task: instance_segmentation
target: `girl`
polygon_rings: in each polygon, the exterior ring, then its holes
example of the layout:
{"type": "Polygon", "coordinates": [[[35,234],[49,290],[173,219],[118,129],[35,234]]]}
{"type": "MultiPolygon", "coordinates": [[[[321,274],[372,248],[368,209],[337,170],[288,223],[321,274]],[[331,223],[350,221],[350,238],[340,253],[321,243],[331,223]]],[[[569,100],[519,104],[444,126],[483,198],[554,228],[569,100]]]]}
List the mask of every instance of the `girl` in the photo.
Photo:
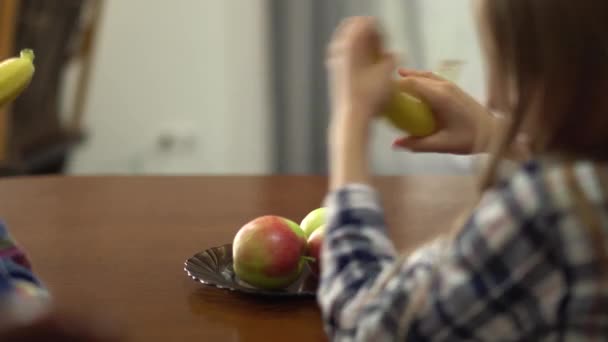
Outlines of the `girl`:
{"type": "Polygon", "coordinates": [[[378,29],[371,18],[348,18],[337,31],[327,54],[333,115],[330,128],[330,193],[325,201],[331,212],[323,248],[322,273],[318,296],[328,334],[335,340],[485,341],[604,340],[608,337],[608,213],[605,198],[608,193],[608,86],[608,1],[580,0],[481,0],[476,3],[483,48],[487,63],[490,109],[507,114],[497,118],[452,84],[432,74],[401,69],[400,88],[420,96],[431,106],[442,128],[429,138],[398,140],[397,145],[416,151],[467,153],[490,152],[492,159],[480,178],[482,197],[464,224],[408,257],[399,256],[387,236],[382,210],[376,192],[370,185],[367,152],[369,124],[382,109],[393,85],[391,77],[396,61],[384,48],[378,29]],[[502,159],[528,159],[517,136],[527,136],[532,157],[507,179],[497,180],[497,170],[502,159]]]}

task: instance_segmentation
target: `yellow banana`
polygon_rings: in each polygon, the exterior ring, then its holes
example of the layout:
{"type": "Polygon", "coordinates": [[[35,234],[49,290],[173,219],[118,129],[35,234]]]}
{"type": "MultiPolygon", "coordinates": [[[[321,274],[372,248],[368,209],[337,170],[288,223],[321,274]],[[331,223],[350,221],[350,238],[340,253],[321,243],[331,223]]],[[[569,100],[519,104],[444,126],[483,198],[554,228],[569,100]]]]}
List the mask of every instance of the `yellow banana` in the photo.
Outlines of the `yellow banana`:
{"type": "Polygon", "coordinates": [[[396,90],[385,110],[384,115],[395,127],[415,137],[422,137],[430,135],[434,133],[436,129],[436,124],[435,119],[428,105],[419,99],[407,93],[396,90]]]}
{"type": "Polygon", "coordinates": [[[29,84],[33,76],[35,69],[33,62],[34,60],[34,52],[29,49],[25,49],[20,52],[20,57],[11,58],[0,63],[0,107],[4,106],[15,99],[29,84]]]}

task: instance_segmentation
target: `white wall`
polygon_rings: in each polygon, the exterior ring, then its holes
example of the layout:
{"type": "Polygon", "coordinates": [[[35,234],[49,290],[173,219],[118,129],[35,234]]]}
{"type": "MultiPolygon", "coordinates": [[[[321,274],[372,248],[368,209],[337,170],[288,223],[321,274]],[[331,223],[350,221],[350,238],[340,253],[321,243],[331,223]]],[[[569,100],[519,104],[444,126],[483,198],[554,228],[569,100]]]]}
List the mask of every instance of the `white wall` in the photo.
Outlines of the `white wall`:
{"type": "MultiPolygon", "coordinates": [[[[265,29],[269,19],[264,0],[127,0],[107,0],[98,42],[89,100],[85,115],[85,124],[89,131],[88,140],[75,154],[69,170],[75,173],[262,173],[270,171],[272,134],[269,100],[268,36],[265,29]],[[159,148],[158,139],[164,135],[176,138],[176,146],[165,151],[159,148]]],[[[406,54],[416,46],[411,46],[405,21],[413,3],[422,11],[414,14],[420,21],[426,68],[434,68],[442,59],[463,59],[467,63],[459,83],[483,101],[483,76],[473,21],[468,1],[440,0],[378,0],[378,5],[394,48],[406,54]]],[[[468,172],[470,159],[452,156],[420,155],[390,151],[391,141],[400,134],[383,123],[377,123],[373,159],[376,171],[384,174],[408,172],[468,172]]],[[[68,100],[74,82],[68,82],[66,96],[68,100]]]]}
{"type": "MultiPolygon", "coordinates": [[[[271,164],[269,107],[266,28],[268,15],[263,0],[227,0],[221,1],[199,0],[152,1],[148,0],[108,0],[106,5],[99,37],[88,103],[85,114],[85,123],[88,130],[88,140],[75,154],[69,169],[74,173],[263,173],[269,171],[271,164]],[[176,139],[177,145],[164,152],[158,147],[158,138],[164,134],[176,139]]],[[[66,95],[68,99],[73,82],[68,82],[66,95]]]]}
{"type": "Polygon", "coordinates": [[[422,10],[420,20],[424,34],[425,52],[427,60],[427,67],[434,68],[444,59],[456,59],[465,61],[465,67],[457,83],[474,96],[482,101],[485,99],[485,79],[475,20],[471,0],[458,1],[450,0],[411,0],[417,1],[422,10]]]}

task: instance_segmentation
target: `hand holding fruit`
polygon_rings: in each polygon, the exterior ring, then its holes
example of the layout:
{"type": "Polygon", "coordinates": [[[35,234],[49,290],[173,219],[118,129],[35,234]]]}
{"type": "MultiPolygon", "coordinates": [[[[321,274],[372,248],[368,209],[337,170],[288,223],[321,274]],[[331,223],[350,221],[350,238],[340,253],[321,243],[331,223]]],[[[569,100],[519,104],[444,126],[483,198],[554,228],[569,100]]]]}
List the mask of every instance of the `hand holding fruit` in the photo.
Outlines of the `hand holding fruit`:
{"type": "Polygon", "coordinates": [[[419,99],[402,91],[391,77],[396,65],[396,60],[392,54],[385,50],[380,31],[375,21],[368,17],[354,17],[344,21],[336,32],[329,48],[327,61],[332,109],[332,117],[329,131],[330,181],[330,188],[335,189],[350,183],[369,183],[370,175],[367,154],[368,134],[370,123],[374,117],[382,113],[396,127],[407,132],[412,136],[422,137],[433,134],[437,129],[435,119],[428,105],[419,99]]]}
{"type": "Polygon", "coordinates": [[[382,36],[374,20],[370,18],[356,17],[345,20],[337,31],[329,48],[328,59],[333,115],[347,115],[356,111],[359,116],[364,124],[372,117],[382,112],[387,119],[396,127],[406,132],[410,135],[420,137],[432,134],[436,128],[436,123],[428,105],[419,99],[402,91],[392,79],[392,73],[396,65],[396,59],[392,54],[384,50],[382,36]]]}
{"type": "Polygon", "coordinates": [[[489,139],[498,121],[487,109],[453,83],[431,72],[423,72],[400,68],[399,73],[403,77],[399,82],[399,86],[403,91],[415,94],[428,104],[440,123],[439,130],[427,137],[408,137],[396,140],[394,145],[417,152],[433,152],[467,154],[486,152],[489,139]]]}

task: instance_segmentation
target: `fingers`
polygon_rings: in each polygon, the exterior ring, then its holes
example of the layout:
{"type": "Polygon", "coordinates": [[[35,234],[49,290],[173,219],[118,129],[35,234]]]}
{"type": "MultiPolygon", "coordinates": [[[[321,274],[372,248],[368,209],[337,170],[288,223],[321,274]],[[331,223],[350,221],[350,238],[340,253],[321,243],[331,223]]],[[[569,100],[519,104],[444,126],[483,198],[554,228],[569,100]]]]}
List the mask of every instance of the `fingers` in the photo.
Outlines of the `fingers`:
{"type": "Polygon", "coordinates": [[[430,136],[421,138],[411,137],[405,137],[397,139],[393,143],[393,147],[405,149],[415,152],[419,152],[424,153],[424,152],[443,153],[458,152],[452,150],[449,138],[443,131],[442,131],[430,136]]]}
{"type": "Polygon", "coordinates": [[[413,77],[411,76],[426,78],[438,81],[446,81],[442,77],[430,71],[422,71],[413,69],[405,68],[399,68],[398,71],[399,75],[403,77],[413,77]]]}

